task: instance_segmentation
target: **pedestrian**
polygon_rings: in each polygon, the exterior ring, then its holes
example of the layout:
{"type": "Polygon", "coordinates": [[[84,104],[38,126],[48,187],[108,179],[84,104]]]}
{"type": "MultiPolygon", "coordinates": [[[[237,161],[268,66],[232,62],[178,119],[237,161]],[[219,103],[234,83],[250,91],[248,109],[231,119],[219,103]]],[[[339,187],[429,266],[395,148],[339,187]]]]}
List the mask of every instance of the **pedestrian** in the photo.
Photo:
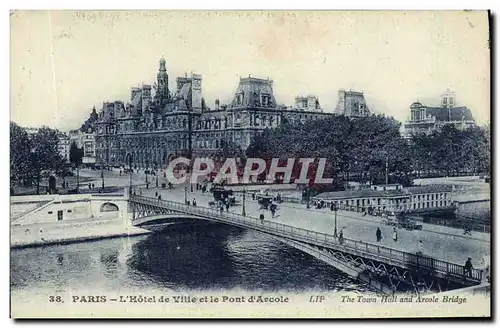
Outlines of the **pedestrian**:
{"type": "Polygon", "coordinates": [[[158,192],[155,192],[155,197],[159,196],[158,195],[158,192]]]}
{"type": "Polygon", "coordinates": [[[393,229],[392,235],[393,241],[397,241],[397,232],[395,226],[393,229]]]}
{"type": "Polygon", "coordinates": [[[195,206],[197,205],[196,200],[197,199],[193,199],[192,203],[194,207],[195,206]]]}
{"type": "Polygon", "coordinates": [[[422,255],[423,255],[423,244],[422,240],[419,240],[417,247],[418,251],[417,249],[417,254],[422,255]]]}
{"type": "Polygon", "coordinates": [[[255,193],[252,193],[252,200],[255,200],[255,193]]]}
{"type": "Polygon", "coordinates": [[[380,242],[382,239],[382,234],[380,228],[377,228],[376,234],[377,242],[380,242]]]}
{"type": "Polygon", "coordinates": [[[142,189],[140,189],[139,192],[142,197],[142,189]]]}
{"type": "Polygon", "coordinates": [[[162,195],[158,194],[158,200],[161,200],[161,196],[162,195]]]}
{"type": "Polygon", "coordinates": [[[465,264],[464,269],[464,275],[469,275],[467,276],[472,277],[472,271],[473,267],[472,265],[471,258],[469,257],[465,264]]]}
{"type": "Polygon", "coordinates": [[[95,187],[94,183],[91,183],[93,184],[91,185],[93,190],[95,187]]]}
{"type": "Polygon", "coordinates": [[[341,245],[343,244],[344,240],[343,234],[343,230],[341,230],[338,237],[339,243],[341,245]]]}
{"type": "Polygon", "coordinates": [[[229,213],[229,206],[230,208],[229,202],[226,202],[226,209],[229,213]]]}
{"type": "Polygon", "coordinates": [[[91,183],[90,182],[88,185],[89,191],[92,187],[91,183]]]}
{"type": "Polygon", "coordinates": [[[261,221],[262,225],[264,221],[264,215],[262,212],[259,217],[261,221]]]}

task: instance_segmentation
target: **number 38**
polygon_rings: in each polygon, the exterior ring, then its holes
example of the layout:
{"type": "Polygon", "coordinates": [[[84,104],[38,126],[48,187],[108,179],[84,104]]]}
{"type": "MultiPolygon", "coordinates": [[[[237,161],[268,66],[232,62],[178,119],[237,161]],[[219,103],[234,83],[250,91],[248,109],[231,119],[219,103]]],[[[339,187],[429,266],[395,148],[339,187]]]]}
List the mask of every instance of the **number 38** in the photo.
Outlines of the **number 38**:
{"type": "Polygon", "coordinates": [[[49,302],[63,302],[62,297],[60,296],[49,296],[49,302]]]}

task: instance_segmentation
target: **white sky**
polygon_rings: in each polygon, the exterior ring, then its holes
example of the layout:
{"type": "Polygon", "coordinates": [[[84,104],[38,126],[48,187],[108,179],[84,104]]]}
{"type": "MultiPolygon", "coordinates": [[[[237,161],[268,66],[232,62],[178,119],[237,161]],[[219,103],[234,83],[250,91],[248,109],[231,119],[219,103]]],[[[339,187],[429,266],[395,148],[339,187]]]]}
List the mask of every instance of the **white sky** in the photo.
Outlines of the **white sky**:
{"type": "Polygon", "coordinates": [[[368,106],[374,110],[404,120],[409,114],[409,105],[417,99],[428,105],[438,105],[440,93],[450,86],[456,91],[458,105],[467,105],[480,125],[489,122],[490,102],[490,68],[488,44],[488,21],[486,12],[443,11],[437,12],[258,12],[123,12],[23,11],[11,15],[11,119],[24,126],[47,125],[65,130],[79,127],[88,116],[92,107],[100,108],[103,101],[128,100],[130,87],[144,82],[151,84],[155,81],[159,60],[163,54],[167,62],[170,89],[175,88],[175,78],[191,72],[202,74],[204,98],[211,108],[217,97],[225,104],[232,98],[240,76],[269,77],[274,80],[274,91],[278,102],[291,105],[297,94],[316,94],[326,112],[331,112],[337,103],[337,89],[342,88],[364,91],[368,106]]]}

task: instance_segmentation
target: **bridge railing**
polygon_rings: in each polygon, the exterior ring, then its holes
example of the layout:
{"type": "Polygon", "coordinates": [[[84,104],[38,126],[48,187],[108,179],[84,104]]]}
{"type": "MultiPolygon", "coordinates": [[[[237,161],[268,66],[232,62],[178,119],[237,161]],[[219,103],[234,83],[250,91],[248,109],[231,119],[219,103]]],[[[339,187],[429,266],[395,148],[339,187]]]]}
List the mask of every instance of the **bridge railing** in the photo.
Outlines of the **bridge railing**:
{"type": "Polygon", "coordinates": [[[415,253],[410,253],[379,245],[351,239],[343,238],[342,240],[330,234],[309,230],[281,223],[266,220],[262,221],[258,218],[249,216],[245,216],[230,212],[226,212],[206,207],[186,205],[181,203],[142,196],[132,195],[130,200],[138,203],[176,210],[190,215],[201,216],[214,219],[221,222],[230,222],[236,225],[280,236],[313,243],[322,246],[353,253],[360,255],[367,255],[385,262],[432,271],[438,272],[444,275],[449,275],[474,281],[481,281],[482,277],[482,270],[472,269],[466,273],[462,265],[435,259],[415,253]]]}

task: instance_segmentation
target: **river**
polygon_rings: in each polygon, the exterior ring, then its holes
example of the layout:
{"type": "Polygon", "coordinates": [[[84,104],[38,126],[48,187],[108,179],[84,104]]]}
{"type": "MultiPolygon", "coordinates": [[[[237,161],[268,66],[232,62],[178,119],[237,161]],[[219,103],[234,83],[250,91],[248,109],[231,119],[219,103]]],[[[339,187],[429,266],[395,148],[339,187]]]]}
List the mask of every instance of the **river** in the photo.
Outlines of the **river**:
{"type": "Polygon", "coordinates": [[[260,233],[220,224],[170,228],[163,232],[137,237],[107,239],[98,241],[36,248],[18,249],[11,251],[11,292],[13,299],[25,297],[39,296],[91,289],[112,292],[121,292],[143,290],[166,291],[231,290],[236,289],[250,291],[258,290],[296,292],[316,290],[321,291],[352,291],[363,292],[371,289],[334,268],[304,253],[260,233]]]}

